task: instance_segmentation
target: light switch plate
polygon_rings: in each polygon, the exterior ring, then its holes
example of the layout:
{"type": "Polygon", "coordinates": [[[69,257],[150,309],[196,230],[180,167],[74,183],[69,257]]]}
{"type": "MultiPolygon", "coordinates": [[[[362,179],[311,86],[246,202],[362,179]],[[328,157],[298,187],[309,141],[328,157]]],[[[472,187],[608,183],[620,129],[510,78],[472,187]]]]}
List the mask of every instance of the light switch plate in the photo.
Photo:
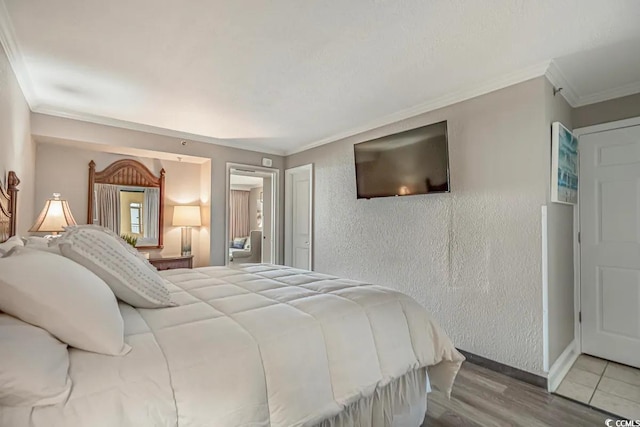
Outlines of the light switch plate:
{"type": "Polygon", "coordinates": [[[266,158],[262,158],[262,166],[267,167],[271,167],[272,165],[272,159],[268,158],[264,157],[266,158]]]}

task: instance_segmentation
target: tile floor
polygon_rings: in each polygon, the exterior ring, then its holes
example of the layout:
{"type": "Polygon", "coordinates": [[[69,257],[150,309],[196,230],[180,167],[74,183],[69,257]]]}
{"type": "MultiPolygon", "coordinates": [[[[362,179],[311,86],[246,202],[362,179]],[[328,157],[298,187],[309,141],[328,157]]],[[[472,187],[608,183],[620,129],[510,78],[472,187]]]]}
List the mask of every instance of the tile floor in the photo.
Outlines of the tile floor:
{"type": "Polygon", "coordinates": [[[591,406],[631,420],[640,420],[640,370],[583,354],[576,361],[556,391],[556,393],[591,406]]]}

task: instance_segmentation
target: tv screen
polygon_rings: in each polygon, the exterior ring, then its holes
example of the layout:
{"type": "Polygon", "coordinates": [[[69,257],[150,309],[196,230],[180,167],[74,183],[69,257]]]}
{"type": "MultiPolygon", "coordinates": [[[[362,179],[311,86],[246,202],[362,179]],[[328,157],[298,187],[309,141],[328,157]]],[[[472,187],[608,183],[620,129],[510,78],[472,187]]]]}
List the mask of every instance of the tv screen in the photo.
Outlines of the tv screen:
{"type": "Polygon", "coordinates": [[[437,123],[364,142],[354,145],[357,192],[358,198],[368,198],[411,195],[449,192],[449,175],[447,129],[447,121],[437,123]]]}

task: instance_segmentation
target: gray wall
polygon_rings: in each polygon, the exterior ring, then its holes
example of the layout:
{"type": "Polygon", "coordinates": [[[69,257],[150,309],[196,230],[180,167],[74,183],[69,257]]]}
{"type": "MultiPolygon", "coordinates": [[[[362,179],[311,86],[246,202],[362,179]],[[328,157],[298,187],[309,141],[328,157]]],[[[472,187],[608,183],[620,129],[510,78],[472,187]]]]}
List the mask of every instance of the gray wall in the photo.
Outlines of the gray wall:
{"type": "Polygon", "coordinates": [[[640,117],[640,93],[637,94],[615,99],[585,106],[574,109],[572,114],[573,128],[577,128],[626,119],[636,117],[640,117]]]}
{"type": "MultiPolygon", "coordinates": [[[[228,244],[225,240],[225,207],[226,163],[231,162],[260,166],[262,157],[273,158],[273,168],[281,170],[284,164],[284,157],[194,141],[189,141],[186,146],[181,146],[181,139],[172,137],[91,123],[40,114],[32,114],[31,119],[33,136],[37,140],[81,141],[89,143],[141,149],[175,154],[176,156],[189,155],[211,159],[211,207],[210,218],[211,224],[210,249],[212,265],[224,265],[225,253],[228,249],[228,244]]],[[[285,208],[281,200],[281,211],[285,208]]],[[[279,237],[283,240],[283,230],[279,237]]],[[[281,182],[279,188],[284,188],[281,182]]],[[[281,224],[280,231],[284,228],[281,224]]]]}
{"type": "Polygon", "coordinates": [[[545,186],[547,194],[547,239],[548,261],[548,299],[547,303],[549,356],[550,367],[574,339],[574,249],[573,244],[574,210],[573,206],[556,203],[551,203],[550,194],[551,168],[551,124],[556,121],[563,123],[568,129],[572,129],[572,109],[563,97],[553,95],[553,86],[547,80],[545,84],[546,116],[546,141],[548,149],[546,153],[547,181],[545,186]]]}
{"type": "Polygon", "coordinates": [[[33,179],[35,168],[35,146],[32,140],[30,130],[30,111],[28,106],[4,51],[0,45],[0,185],[6,186],[6,179],[9,171],[15,171],[21,181],[19,188],[17,228],[20,234],[26,234],[35,218],[34,213],[34,203],[35,183],[33,179]]]}
{"type": "Polygon", "coordinates": [[[311,163],[315,164],[314,243],[314,266],[318,271],[393,287],[410,295],[432,312],[458,347],[503,363],[536,373],[542,374],[541,213],[541,206],[547,203],[549,135],[545,102],[548,85],[545,78],[538,78],[467,101],[288,157],[286,168],[311,163]],[[357,200],[352,144],[443,120],[448,120],[452,194],[357,200]]]}

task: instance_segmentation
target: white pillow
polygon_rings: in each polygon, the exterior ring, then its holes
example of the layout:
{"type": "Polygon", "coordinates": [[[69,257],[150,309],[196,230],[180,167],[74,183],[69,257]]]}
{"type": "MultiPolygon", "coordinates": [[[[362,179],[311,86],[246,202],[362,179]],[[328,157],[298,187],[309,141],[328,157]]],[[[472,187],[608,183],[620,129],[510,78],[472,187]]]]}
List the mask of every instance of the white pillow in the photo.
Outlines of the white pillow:
{"type": "Polygon", "coordinates": [[[62,341],[76,348],[109,355],[124,355],[131,349],[124,342],[124,327],[115,296],[104,282],[89,270],[64,257],[46,252],[16,247],[5,257],[0,259],[0,310],[19,318],[26,322],[43,328],[62,341]]]}
{"type": "Polygon", "coordinates": [[[18,236],[13,236],[9,238],[9,239],[2,243],[0,243],[0,257],[4,256],[7,253],[14,247],[19,246],[21,247],[25,245],[24,244],[23,239],[18,236]]]}
{"type": "MultiPolygon", "coordinates": [[[[69,226],[65,227],[65,233],[61,234],[64,236],[70,232],[76,231],[80,229],[86,229],[97,230],[107,234],[111,236],[118,241],[119,245],[120,243],[126,251],[135,256],[154,272],[157,272],[157,270],[142,253],[128,243],[113,231],[105,227],[95,224],[86,224],[84,225],[79,225],[69,226]]],[[[54,241],[51,245],[55,244],[59,241],[54,240],[54,241]]]]}
{"type": "Polygon", "coordinates": [[[68,375],[69,361],[67,346],[55,338],[45,330],[29,324],[6,314],[0,313],[0,361],[0,406],[34,406],[51,405],[65,401],[71,390],[72,382],[68,375]]]}
{"type": "Polygon", "coordinates": [[[26,247],[31,249],[40,250],[56,254],[57,255],[62,255],[58,247],[55,243],[57,238],[56,237],[48,238],[37,236],[29,236],[22,239],[26,247]]]}
{"type": "Polygon", "coordinates": [[[94,227],[75,227],[65,232],[58,240],[59,247],[63,255],[89,269],[107,283],[117,297],[123,301],[135,307],[146,308],[168,307],[172,305],[170,294],[162,277],[156,272],[148,268],[144,258],[133,254],[121,244],[119,237],[94,227]]]}

